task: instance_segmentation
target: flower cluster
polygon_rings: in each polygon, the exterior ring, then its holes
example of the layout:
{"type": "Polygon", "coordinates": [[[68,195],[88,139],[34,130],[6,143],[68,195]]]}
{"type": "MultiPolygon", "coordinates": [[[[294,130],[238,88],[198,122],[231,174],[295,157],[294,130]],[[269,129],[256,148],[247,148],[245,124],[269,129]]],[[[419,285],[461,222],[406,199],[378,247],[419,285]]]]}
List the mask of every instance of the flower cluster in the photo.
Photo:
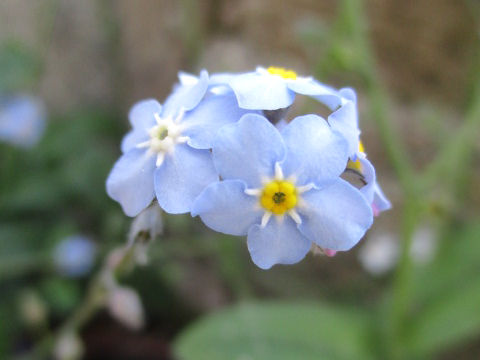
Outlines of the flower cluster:
{"type": "Polygon", "coordinates": [[[329,255],[352,248],[363,236],[373,222],[373,216],[391,207],[377,183],[374,168],[366,156],[360,137],[355,92],[348,88],[338,90],[325,85],[310,77],[300,77],[294,71],[272,67],[241,74],[208,74],[204,69],[198,77],[180,72],[179,83],[162,106],[157,100],[143,100],[132,107],[129,117],[132,128],[121,143],[123,154],[114,166],[107,180],[107,193],[120,203],[126,215],[136,216],[156,199],[160,207],[169,214],[190,213],[201,218],[204,223],[213,230],[232,235],[245,236],[252,259],[259,267],[267,269],[276,264],[291,264],[300,261],[314,245],[329,255]],[[314,114],[307,114],[288,121],[287,112],[298,95],[308,96],[328,107],[332,112],[326,119],[314,114]],[[361,179],[361,186],[356,186],[345,180],[349,171],[361,179]]]}

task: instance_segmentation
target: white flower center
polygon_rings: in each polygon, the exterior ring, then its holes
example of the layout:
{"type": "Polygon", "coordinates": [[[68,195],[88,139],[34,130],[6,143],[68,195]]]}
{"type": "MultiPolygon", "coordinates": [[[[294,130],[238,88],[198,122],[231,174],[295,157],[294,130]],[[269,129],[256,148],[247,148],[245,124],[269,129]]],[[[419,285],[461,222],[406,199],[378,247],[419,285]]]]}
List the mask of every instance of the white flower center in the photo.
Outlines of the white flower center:
{"type": "Polygon", "coordinates": [[[148,148],[148,153],[152,155],[156,154],[157,158],[156,165],[157,167],[162,164],[166,154],[172,152],[175,146],[175,145],[187,142],[189,140],[188,136],[182,136],[181,132],[184,129],[180,123],[184,115],[184,109],[181,109],[176,117],[168,116],[163,118],[157,113],[154,114],[156,125],[149,129],[148,132],[150,139],[137,145],[136,148],[148,148]]]}

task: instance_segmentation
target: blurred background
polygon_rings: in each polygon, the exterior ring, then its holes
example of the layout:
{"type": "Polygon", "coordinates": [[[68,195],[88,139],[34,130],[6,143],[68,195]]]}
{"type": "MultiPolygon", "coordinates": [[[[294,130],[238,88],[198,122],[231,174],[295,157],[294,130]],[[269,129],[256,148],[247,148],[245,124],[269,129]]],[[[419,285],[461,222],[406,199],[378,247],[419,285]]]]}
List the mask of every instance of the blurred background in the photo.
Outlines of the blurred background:
{"type": "MultiPolygon", "coordinates": [[[[1,0],[0,5],[0,359],[32,359],[55,358],[68,359],[346,359],[480,359],[480,208],[479,173],[480,97],[480,2],[476,0],[338,0],[255,1],[251,0],[83,0],[1,0]],[[237,72],[254,70],[257,65],[286,67],[336,87],[354,86],[358,94],[363,142],[393,209],[381,215],[355,250],[332,257],[311,254],[299,264],[262,271],[251,262],[244,239],[215,234],[188,215],[163,216],[163,234],[148,248],[149,265],[136,267],[118,277],[124,291],[82,321],[70,338],[57,339],[56,334],[78,311],[107,254],[126,243],[130,220],[105,193],[105,179],[120,153],[120,141],[128,129],[127,111],[136,101],[153,96],[162,102],[177,80],[177,71],[237,72]]],[[[301,103],[301,110],[313,111],[312,103],[301,103]]]]}

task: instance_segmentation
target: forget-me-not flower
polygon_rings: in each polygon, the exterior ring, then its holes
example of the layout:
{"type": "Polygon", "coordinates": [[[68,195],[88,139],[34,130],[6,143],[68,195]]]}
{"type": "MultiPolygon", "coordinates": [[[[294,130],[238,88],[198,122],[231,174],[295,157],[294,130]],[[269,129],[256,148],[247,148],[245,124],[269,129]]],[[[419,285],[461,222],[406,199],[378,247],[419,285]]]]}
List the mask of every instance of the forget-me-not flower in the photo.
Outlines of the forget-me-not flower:
{"type": "Polygon", "coordinates": [[[339,91],[342,97],[342,106],[331,114],[328,118],[328,121],[333,130],[337,131],[342,134],[348,143],[350,160],[347,167],[358,171],[363,177],[366,184],[360,190],[364,195],[372,206],[375,217],[381,212],[391,208],[391,204],[384,194],[376,179],[376,175],[375,170],[372,164],[367,158],[363,144],[360,140],[360,131],[358,119],[357,100],[355,92],[349,88],[344,88],[339,91]]]}
{"type": "Polygon", "coordinates": [[[18,147],[29,148],[37,144],[44,132],[46,125],[46,111],[44,105],[39,99],[29,95],[18,95],[16,96],[0,97],[0,140],[11,144],[18,147]]]}
{"type": "Polygon", "coordinates": [[[205,224],[216,231],[239,236],[247,235],[247,243],[252,259],[259,267],[267,269],[276,264],[291,264],[300,261],[310,250],[312,242],[323,248],[335,250],[349,250],[360,240],[373,221],[372,210],[366,200],[357,189],[339,177],[344,170],[348,159],[348,144],[342,136],[333,131],[325,120],[315,115],[298,116],[280,132],[265,117],[255,114],[246,114],[238,122],[226,125],[220,129],[212,147],[213,160],[222,180],[210,184],[197,198],[192,208],[192,216],[199,215],[205,224]]]}
{"type": "Polygon", "coordinates": [[[272,67],[266,68],[258,67],[256,71],[239,74],[218,74],[212,75],[211,82],[215,84],[228,84],[233,90],[237,98],[239,106],[242,108],[252,110],[275,110],[289,107],[294,101],[296,94],[307,95],[320,101],[332,109],[338,107],[341,103],[341,96],[338,91],[328,86],[322,84],[311,77],[299,77],[294,71],[276,67],[272,67]]]}
{"type": "Polygon", "coordinates": [[[152,202],[156,197],[161,208],[168,213],[189,213],[193,201],[208,184],[217,180],[218,176],[212,161],[210,151],[212,140],[219,128],[224,124],[238,120],[246,111],[238,107],[233,93],[215,94],[208,91],[209,77],[207,71],[202,71],[199,78],[185,74],[180,75],[181,84],[177,86],[163,105],[152,99],[140,102],[133,106],[129,115],[132,131],[126,135],[122,143],[122,155],[113,168],[107,180],[107,191],[110,197],[119,202],[127,215],[136,216],[152,202]]]}

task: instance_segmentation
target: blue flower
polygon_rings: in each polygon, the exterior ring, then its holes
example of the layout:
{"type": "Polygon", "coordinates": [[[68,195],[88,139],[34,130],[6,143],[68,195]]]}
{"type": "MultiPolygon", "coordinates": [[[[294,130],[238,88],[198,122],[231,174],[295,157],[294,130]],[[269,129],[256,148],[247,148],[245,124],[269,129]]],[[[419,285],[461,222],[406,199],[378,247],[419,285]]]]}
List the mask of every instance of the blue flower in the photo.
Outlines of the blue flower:
{"type": "Polygon", "coordinates": [[[274,110],[286,108],[292,104],[295,98],[295,94],[300,94],[307,95],[320,101],[332,109],[341,105],[342,101],[341,94],[336,90],[328,86],[322,84],[310,77],[300,77],[293,71],[275,67],[264,68],[258,67],[256,71],[236,75],[230,74],[216,74],[211,76],[211,83],[216,85],[227,84],[232,88],[237,98],[239,106],[244,109],[257,110],[274,110]]]}
{"type": "Polygon", "coordinates": [[[93,266],[96,250],[95,244],[87,237],[80,235],[76,235],[65,238],[57,245],[54,252],[54,262],[59,271],[66,276],[75,277],[81,276],[87,274],[93,266]]]}
{"type": "Polygon", "coordinates": [[[43,103],[37,98],[27,95],[18,95],[10,97],[0,98],[0,139],[13,145],[24,148],[29,148],[37,144],[44,132],[46,125],[46,112],[43,103]]]}
{"type": "MultiPolygon", "coordinates": [[[[231,74],[213,74],[210,79],[211,85],[220,86],[229,86],[235,93],[239,106],[246,109],[269,110],[285,109],[293,103],[296,94],[300,94],[310,96],[325,105],[333,111],[329,116],[327,120],[333,130],[339,132],[347,140],[349,156],[354,157],[359,146],[360,130],[358,124],[357,99],[354,90],[350,88],[344,88],[337,90],[329,86],[320,83],[311,77],[298,77],[295,72],[283,68],[271,67],[267,69],[259,67],[256,71],[237,75],[231,74]]],[[[279,119],[277,125],[279,129],[286,124],[285,119],[279,119]]]]}
{"type": "Polygon", "coordinates": [[[291,264],[300,261],[311,248],[312,242],[323,248],[335,250],[349,250],[360,240],[373,221],[371,208],[359,191],[338,176],[344,171],[348,158],[348,145],[345,139],[331,129],[325,120],[315,115],[298,116],[280,132],[264,117],[254,114],[246,114],[237,122],[221,128],[213,144],[212,151],[215,166],[223,180],[212,183],[198,196],[192,208],[192,216],[199,215],[205,224],[216,231],[238,236],[247,235],[247,243],[253,262],[262,268],[267,269],[276,264],[291,264]]]}
{"type": "Polygon", "coordinates": [[[217,95],[208,91],[209,81],[208,72],[202,71],[199,78],[185,74],[180,75],[181,84],[176,87],[172,95],[168,97],[163,106],[154,99],[141,101],[132,107],[129,117],[133,130],[126,135],[122,142],[122,150],[123,154],[114,166],[107,180],[107,192],[109,196],[120,203],[125,213],[130,216],[136,216],[152,202],[156,197],[161,208],[169,213],[189,213],[193,201],[206,186],[218,178],[209,150],[216,132],[221,126],[239,119],[246,111],[237,107],[234,95],[230,92],[217,95]]]}
{"type": "Polygon", "coordinates": [[[360,140],[360,131],[358,121],[357,101],[355,92],[349,88],[345,88],[338,91],[342,98],[342,105],[328,117],[328,121],[332,129],[342,134],[348,143],[348,151],[350,160],[347,167],[357,170],[363,176],[366,183],[360,190],[372,207],[374,215],[378,216],[380,212],[387,210],[391,208],[391,204],[384,194],[376,179],[376,174],[373,166],[366,156],[363,144],[360,140]]]}

